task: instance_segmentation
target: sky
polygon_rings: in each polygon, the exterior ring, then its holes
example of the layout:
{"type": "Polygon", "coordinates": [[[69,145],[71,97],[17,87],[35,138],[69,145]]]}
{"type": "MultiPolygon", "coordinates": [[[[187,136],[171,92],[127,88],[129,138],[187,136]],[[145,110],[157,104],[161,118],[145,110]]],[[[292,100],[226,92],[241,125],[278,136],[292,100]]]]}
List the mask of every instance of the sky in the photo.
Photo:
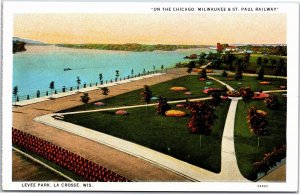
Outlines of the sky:
{"type": "Polygon", "coordinates": [[[243,14],[245,13],[232,13],[188,14],[154,14],[149,14],[18,14],[14,15],[14,36],[21,38],[25,38],[55,44],[61,43],[78,44],[122,44],[129,43],[152,44],[176,44],[199,45],[214,45],[218,42],[233,44],[286,44],[287,34],[287,18],[286,14],[278,13],[273,14],[259,13],[243,14]]]}

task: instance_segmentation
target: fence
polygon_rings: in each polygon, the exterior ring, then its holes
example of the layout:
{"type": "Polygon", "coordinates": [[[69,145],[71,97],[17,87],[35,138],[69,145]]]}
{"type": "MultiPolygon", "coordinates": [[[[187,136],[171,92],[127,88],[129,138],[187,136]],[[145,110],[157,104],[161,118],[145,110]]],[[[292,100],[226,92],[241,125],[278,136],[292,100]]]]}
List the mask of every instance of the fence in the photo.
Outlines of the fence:
{"type": "Polygon", "coordinates": [[[33,94],[23,95],[17,95],[17,98],[13,97],[13,102],[17,102],[30,99],[37,98],[45,96],[50,96],[53,94],[63,93],[65,92],[74,91],[85,88],[97,86],[101,86],[105,84],[113,83],[121,81],[139,77],[156,73],[161,73],[165,71],[167,71],[167,69],[163,70],[161,70],[149,71],[141,73],[136,74],[138,75],[133,75],[124,77],[120,77],[113,79],[109,80],[105,80],[97,82],[91,83],[86,83],[80,84],[76,86],[72,86],[68,87],[64,86],[63,87],[59,89],[55,89],[47,91],[43,91],[37,90],[37,92],[33,94]]]}
{"type": "Polygon", "coordinates": [[[26,133],[12,127],[12,140],[13,144],[19,146],[44,158],[59,165],[68,170],[73,172],[78,176],[83,178],[85,181],[92,182],[131,182],[130,180],[104,167],[97,164],[78,155],[63,148],[41,139],[35,136],[26,133]]]}

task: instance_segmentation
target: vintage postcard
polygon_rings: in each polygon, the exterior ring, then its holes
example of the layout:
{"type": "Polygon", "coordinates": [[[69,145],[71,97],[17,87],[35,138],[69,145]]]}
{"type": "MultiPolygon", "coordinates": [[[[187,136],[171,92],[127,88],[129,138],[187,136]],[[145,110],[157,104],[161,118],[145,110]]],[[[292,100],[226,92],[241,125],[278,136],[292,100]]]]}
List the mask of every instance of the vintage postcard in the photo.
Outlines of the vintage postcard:
{"type": "Polygon", "coordinates": [[[2,155],[2,190],[35,191],[224,191],[295,192],[298,188],[298,87],[299,43],[299,10],[297,3],[212,3],[195,2],[191,3],[175,2],[79,2],[3,1],[3,40],[2,155]]]}

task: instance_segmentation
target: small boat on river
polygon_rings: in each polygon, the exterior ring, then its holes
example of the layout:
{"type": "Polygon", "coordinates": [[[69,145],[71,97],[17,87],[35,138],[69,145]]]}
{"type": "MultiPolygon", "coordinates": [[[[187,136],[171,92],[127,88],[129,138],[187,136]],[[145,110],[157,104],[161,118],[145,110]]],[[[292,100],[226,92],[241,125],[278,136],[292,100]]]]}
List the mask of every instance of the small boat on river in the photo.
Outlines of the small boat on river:
{"type": "Polygon", "coordinates": [[[72,69],[68,67],[69,68],[64,68],[64,71],[68,71],[72,69]]]}

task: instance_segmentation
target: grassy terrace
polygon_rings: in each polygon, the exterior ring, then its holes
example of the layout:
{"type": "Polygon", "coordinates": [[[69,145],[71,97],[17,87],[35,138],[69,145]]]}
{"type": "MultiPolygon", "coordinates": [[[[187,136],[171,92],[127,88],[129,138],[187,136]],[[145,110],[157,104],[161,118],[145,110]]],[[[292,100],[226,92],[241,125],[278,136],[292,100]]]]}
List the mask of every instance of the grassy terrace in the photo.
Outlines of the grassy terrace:
{"type": "MultiPolygon", "coordinates": [[[[270,85],[261,85],[259,84],[260,80],[256,80],[258,79],[255,77],[245,76],[244,75],[242,80],[229,80],[225,77],[219,76],[211,76],[218,79],[228,84],[232,87],[236,89],[238,89],[241,87],[249,87],[254,91],[261,89],[264,91],[271,90],[279,90],[281,85],[286,85],[286,80],[284,79],[269,78],[265,78],[261,81],[267,81],[273,83],[270,85]]],[[[234,74],[230,76],[230,77],[234,78],[234,74]]]]}
{"type": "Polygon", "coordinates": [[[280,145],[286,144],[286,106],[284,98],[278,97],[282,105],[278,110],[271,110],[266,108],[263,101],[253,101],[245,105],[244,101],[239,101],[235,121],[235,147],[238,165],[241,172],[245,177],[251,180],[257,179],[252,172],[253,163],[262,160],[265,153],[268,153],[272,151],[273,147],[282,146],[280,145]],[[259,109],[268,112],[267,119],[269,123],[266,129],[270,131],[270,135],[260,137],[260,147],[257,147],[257,136],[251,133],[248,127],[247,122],[247,111],[251,106],[255,106],[259,109]]]}
{"type": "MultiPolygon", "coordinates": [[[[202,148],[199,147],[199,135],[195,134],[190,134],[187,127],[189,116],[176,118],[172,117],[163,117],[156,115],[156,107],[140,108],[128,109],[128,115],[115,115],[114,111],[99,112],[70,115],[65,115],[65,121],[73,123],[123,139],[136,143],[171,156],[189,163],[206,169],[215,172],[220,172],[221,164],[221,143],[222,135],[230,101],[225,101],[215,111],[218,118],[215,122],[213,129],[213,133],[209,136],[204,136],[202,139],[202,148]]],[[[187,113],[189,114],[189,110],[181,109],[187,113]]],[[[175,109],[180,109],[180,108],[171,107],[175,109]]]]}
{"type": "MultiPolygon", "coordinates": [[[[202,91],[206,85],[206,81],[198,81],[198,76],[190,75],[191,76],[186,76],[165,82],[150,86],[151,92],[152,90],[152,95],[157,97],[161,95],[168,99],[169,101],[190,98],[208,97],[202,91]],[[193,95],[186,95],[181,91],[171,91],[170,88],[174,86],[182,86],[187,88],[193,95]]],[[[145,103],[140,101],[141,96],[140,95],[141,89],[129,92],[116,96],[107,98],[100,101],[103,102],[107,105],[102,108],[115,107],[133,105],[139,104],[143,104],[145,103]]],[[[66,112],[97,109],[100,107],[95,106],[93,102],[88,104],[79,106],[68,109],[60,112],[66,112]]],[[[221,85],[217,82],[209,80],[213,83],[210,87],[221,87],[221,85]]],[[[152,100],[151,104],[157,102],[157,100],[152,100]]],[[[100,95],[102,90],[99,90],[100,95]]]]}

